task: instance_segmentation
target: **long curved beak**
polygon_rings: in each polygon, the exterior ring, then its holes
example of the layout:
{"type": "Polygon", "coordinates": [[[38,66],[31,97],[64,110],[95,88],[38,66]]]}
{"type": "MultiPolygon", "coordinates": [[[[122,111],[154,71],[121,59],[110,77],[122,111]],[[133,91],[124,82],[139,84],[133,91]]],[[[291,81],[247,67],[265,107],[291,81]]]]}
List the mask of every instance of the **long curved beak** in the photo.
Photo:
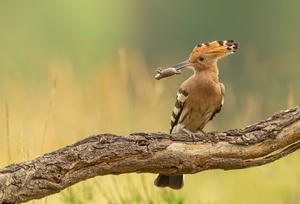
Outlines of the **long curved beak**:
{"type": "Polygon", "coordinates": [[[182,62],[181,62],[172,66],[172,68],[176,68],[174,69],[179,70],[183,68],[185,68],[190,67],[194,64],[189,61],[191,60],[187,60],[182,62]]]}

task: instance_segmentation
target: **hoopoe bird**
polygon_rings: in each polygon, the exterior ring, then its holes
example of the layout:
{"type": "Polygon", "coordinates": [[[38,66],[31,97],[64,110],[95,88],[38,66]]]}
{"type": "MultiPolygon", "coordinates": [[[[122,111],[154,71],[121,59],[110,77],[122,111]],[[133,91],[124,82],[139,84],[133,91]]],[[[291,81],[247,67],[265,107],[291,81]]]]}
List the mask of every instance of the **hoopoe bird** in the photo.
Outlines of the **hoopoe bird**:
{"type": "MultiPolygon", "coordinates": [[[[202,130],[209,121],[214,119],[220,111],[224,103],[225,87],[222,83],[219,82],[218,75],[219,73],[217,65],[217,60],[223,57],[225,57],[237,51],[239,44],[234,42],[234,40],[225,40],[223,41],[215,41],[207,43],[198,44],[191,53],[188,60],[182,62],[171,67],[177,70],[184,68],[191,68],[194,70],[194,74],[188,79],[182,83],[177,93],[176,100],[171,117],[170,134],[177,133],[186,133],[195,141],[196,136],[198,131],[207,134],[202,130]]],[[[155,179],[154,184],[158,187],[169,187],[173,189],[180,189],[183,187],[184,183],[183,175],[171,176],[160,174],[155,179]]]]}

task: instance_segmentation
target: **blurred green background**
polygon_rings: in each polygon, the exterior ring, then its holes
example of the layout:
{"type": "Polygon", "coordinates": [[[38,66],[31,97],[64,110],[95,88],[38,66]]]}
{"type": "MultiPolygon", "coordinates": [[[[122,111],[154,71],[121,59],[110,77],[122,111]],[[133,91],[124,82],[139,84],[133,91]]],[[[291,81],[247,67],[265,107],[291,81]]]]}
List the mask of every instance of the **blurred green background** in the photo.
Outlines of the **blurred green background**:
{"type": "MultiPolygon", "coordinates": [[[[259,0],[247,1],[156,1],[140,1],[136,0],[120,1],[113,0],[109,1],[0,1],[0,104],[2,108],[0,122],[2,124],[0,141],[2,145],[0,165],[4,168],[8,163],[25,161],[73,143],[90,135],[109,132],[124,135],[137,131],[155,132],[159,131],[168,132],[171,112],[176,92],[180,84],[193,73],[186,69],[183,74],[158,81],[154,79],[156,67],[165,68],[187,59],[194,46],[199,43],[225,39],[234,39],[241,44],[237,53],[219,61],[220,80],[226,87],[225,105],[218,117],[206,126],[205,130],[224,130],[240,128],[271,116],[274,112],[298,105],[300,100],[298,92],[300,71],[299,67],[300,45],[300,1],[259,0]]],[[[154,175],[126,175],[99,177],[78,184],[58,194],[33,202],[37,203],[97,203],[100,199],[102,203],[300,203],[300,178],[299,151],[271,164],[246,170],[228,171],[215,170],[187,176],[184,189],[176,192],[154,188],[153,183],[154,175]],[[128,184],[136,187],[128,193],[128,184]]]]}

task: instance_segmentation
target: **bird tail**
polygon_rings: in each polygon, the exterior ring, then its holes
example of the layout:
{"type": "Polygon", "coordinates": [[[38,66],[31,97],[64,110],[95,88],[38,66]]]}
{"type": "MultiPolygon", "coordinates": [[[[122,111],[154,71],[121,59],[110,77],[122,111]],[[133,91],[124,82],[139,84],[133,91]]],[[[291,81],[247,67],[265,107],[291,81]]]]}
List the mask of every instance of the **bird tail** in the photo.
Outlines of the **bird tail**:
{"type": "Polygon", "coordinates": [[[160,175],[159,173],[154,182],[154,185],[158,187],[169,187],[175,190],[178,190],[182,188],[184,184],[184,180],[183,175],[175,176],[169,176],[161,174],[160,175]]]}

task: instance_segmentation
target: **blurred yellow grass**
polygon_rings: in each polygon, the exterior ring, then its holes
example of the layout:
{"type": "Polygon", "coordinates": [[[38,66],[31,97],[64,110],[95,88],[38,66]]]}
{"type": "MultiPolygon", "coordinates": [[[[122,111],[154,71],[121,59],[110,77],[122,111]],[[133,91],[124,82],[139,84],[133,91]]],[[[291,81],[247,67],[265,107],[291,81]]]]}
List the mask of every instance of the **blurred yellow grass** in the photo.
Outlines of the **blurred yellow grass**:
{"type": "MultiPolygon", "coordinates": [[[[127,51],[123,48],[119,48],[116,61],[99,64],[85,72],[81,70],[79,74],[67,57],[45,56],[35,62],[37,68],[20,72],[21,68],[10,58],[3,62],[4,66],[0,80],[1,89],[0,102],[3,112],[0,122],[2,124],[0,141],[3,146],[0,150],[1,155],[7,155],[0,162],[1,167],[7,166],[9,160],[16,163],[35,158],[43,154],[68,145],[93,134],[106,133],[113,133],[124,135],[137,131],[154,132],[159,131],[168,132],[171,111],[178,86],[190,73],[158,81],[154,80],[155,68],[148,69],[142,54],[134,50],[127,51]]],[[[299,153],[297,152],[281,160],[265,166],[244,170],[226,171],[214,170],[186,176],[186,185],[182,191],[175,191],[174,195],[185,198],[186,203],[295,203],[300,202],[299,193],[300,166],[298,161],[299,153]]],[[[131,174],[127,175],[98,177],[78,184],[60,193],[38,201],[32,201],[28,203],[77,203],[71,199],[74,191],[79,199],[90,199],[84,203],[94,203],[99,200],[103,203],[125,203],[120,194],[124,197],[129,196],[126,190],[129,185],[137,191],[141,191],[144,201],[161,193],[172,192],[154,188],[153,183],[154,175],[148,174],[143,175],[131,174]]],[[[236,97],[234,84],[224,82],[227,89],[225,105],[220,115],[204,129],[209,130],[226,130],[230,128],[237,128],[262,119],[261,104],[263,99],[258,96],[249,94],[248,98],[242,99],[246,102],[240,111],[236,107],[236,97]]],[[[293,97],[291,88],[287,102],[291,106],[293,97]]]]}

